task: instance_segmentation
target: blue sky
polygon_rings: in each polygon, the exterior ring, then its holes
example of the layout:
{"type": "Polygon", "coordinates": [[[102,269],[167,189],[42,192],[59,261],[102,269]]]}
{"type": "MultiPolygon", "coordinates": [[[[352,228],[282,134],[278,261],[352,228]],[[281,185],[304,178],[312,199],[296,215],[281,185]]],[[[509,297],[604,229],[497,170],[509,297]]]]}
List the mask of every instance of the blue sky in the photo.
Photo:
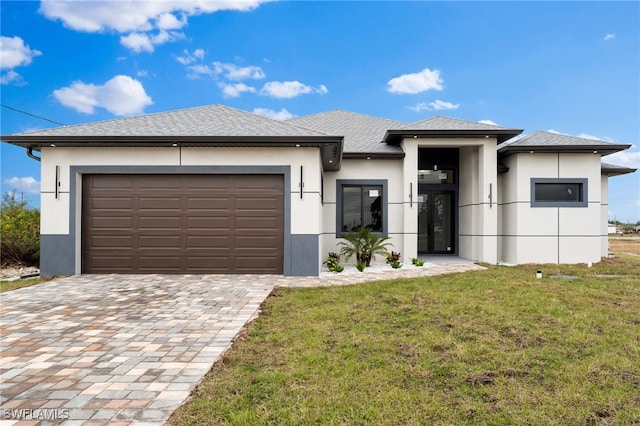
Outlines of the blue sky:
{"type": "MultiPolygon", "coordinates": [[[[543,130],[634,145],[629,151],[605,157],[605,161],[636,168],[640,166],[640,2],[343,2],[189,1],[63,1],[1,1],[1,104],[66,125],[218,103],[280,119],[339,109],[409,122],[441,115],[476,121],[486,120],[504,126],[525,129],[525,133],[543,130]]],[[[24,149],[1,143],[1,191],[19,190],[34,207],[39,205],[40,164],[26,156],[24,149]]],[[[640,221],[640,172],[610,179],[610,219],[640,221]]],[[[1,135],[52,127],[57,125],[3,106],[1,110],[1,135]]]]}

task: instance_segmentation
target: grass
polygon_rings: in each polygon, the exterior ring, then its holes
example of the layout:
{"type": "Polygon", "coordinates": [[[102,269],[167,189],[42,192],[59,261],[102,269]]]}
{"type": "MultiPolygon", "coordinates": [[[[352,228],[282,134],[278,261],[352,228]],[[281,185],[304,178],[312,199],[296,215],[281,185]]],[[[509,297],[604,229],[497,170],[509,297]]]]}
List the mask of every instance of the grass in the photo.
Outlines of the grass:
{"type": "Polygon", "coordinates": [[[263,305],[263,311],[199,385],[191,400],[174,413],[170,425],[239,424],[379,424],[383,425],[454,424],[578,424],[587,425],[640,423],[640,257],[621,255],[588,268],[584,265],[530,265],[515,267],[490,266],[487,270],[418,279],[400,279],[341,287],[309,289],[277,289],[263,305]],[[551,279],[554,274],[579,276],[574,280],[551,279]],[[618,274],[618,278],[597,278],[594,274],[618,274]],[[535,279],[537,269],[543,269],[544,279],[535,279]]]}
{"type": "Polygon", "coordinates": [[[33,278],[29,279],[16,280],[12,281],[0,280],[0,293],[21,288],[27,287],[52,280],[49,278],[33,278]]]}

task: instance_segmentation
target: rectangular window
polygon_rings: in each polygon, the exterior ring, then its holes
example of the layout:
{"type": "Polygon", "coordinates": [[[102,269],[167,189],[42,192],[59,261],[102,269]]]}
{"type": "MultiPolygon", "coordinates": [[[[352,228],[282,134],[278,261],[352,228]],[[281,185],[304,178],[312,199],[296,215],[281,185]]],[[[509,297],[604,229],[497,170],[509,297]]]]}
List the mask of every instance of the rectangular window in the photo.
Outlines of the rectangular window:
{"type": "Polygon", "coordinates": [[[588,207],[587,192],[587,179],[577,179],[531,178],[531,207],[588,207]]]}
{"type": "Polygon", "coordinates": [[[338,180],[337,185],[337,193],[338,197],[337,204],[337,235],[355,231],[362,227],[367,227],[375,232],[386,234],[386,217],[387,213],[386,200],[386,181],[382,182],[380,181],[338,180]]]}

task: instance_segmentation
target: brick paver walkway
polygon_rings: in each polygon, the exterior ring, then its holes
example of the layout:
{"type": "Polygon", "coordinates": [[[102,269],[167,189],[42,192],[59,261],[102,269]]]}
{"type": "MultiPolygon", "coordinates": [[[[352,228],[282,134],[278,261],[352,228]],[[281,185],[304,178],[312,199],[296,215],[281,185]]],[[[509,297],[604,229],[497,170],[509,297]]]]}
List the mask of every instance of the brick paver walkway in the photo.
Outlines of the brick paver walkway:
{"type": "Polygon", "coordinates": [[[259,307],[275,286],[300,286],[341,285],[400,276],[424,276],[482,268],[470,263],[457,263],[356,274],[340,274],[318,277],[286,277],[266,275],[87,275],[64,278],[0,295],[1,320],[0,359],[0,425],[42,425],[46,424],[85,425],[162,425],[177,407],[182,404],[247,322],[258,314],[259,307]]]}

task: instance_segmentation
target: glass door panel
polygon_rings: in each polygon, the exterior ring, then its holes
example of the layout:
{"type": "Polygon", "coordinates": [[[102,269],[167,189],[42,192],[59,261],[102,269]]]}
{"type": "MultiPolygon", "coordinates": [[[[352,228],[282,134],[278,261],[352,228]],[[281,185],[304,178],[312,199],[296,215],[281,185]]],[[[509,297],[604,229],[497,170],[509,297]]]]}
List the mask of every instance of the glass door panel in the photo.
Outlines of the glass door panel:
{"type": "Polygon", "coordinates": [[[431,254],[450,254],[455,253],[455,225],[455,210],[454,205],[455,199],[453,191],[427,191],[419,195],[418,230],[418,253],[431,254]]]}
{"type": "Polygon", "coordinates": [[[440,253],[451,253],[453,248],[452,233],[453,228],[452,223],[452,198],[453,198],[451,193],[434,193],[432,198],[433,202],[432,211],[433,209],[433,252],[440,253]]]}

